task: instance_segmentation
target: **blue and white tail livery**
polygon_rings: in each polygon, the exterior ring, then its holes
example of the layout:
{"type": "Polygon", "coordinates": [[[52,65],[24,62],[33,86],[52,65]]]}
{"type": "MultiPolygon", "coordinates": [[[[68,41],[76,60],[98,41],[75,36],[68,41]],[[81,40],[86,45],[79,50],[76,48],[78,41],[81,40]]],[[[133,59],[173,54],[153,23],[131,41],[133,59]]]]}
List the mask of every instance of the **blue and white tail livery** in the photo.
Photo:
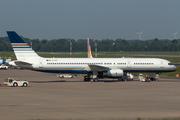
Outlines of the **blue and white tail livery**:
{"type": "Polygon", "coordinates": [[[84,81],[90,80],[90,76],[92,76],[93,80],[97,80],[99,78],[109,77],[112,78],[126,78],[127,72],[153,72],[157,73],[166,72],[172,72],[177,70],[177,67],[173,65],[170,61],[164,59],[154,58],[95,58],[91,59],[87,58],[43,58],[38,56],[26,42],[24,42],[20,36],[13,31],[8,31],[7,33],[11,42],[11,44],[15,53],[17,60],[12,63],[20,67],[27,69],[44,72],[63,73],[72,73],[87,74],[87,76],[85,76],[84,81]]]}
{"type": "Polygon", "coordinates": [[[8,31],[7,33],[9,37],[10,41],[16,56],[17,60],[26,60],[33,59],[37,58],[36,59],[40,58],[32,49],[26,42],[25,43],[23,39],[22,41],[22,39],[19,35],[18,36],[16,32],[12,31],[8,31]]]}

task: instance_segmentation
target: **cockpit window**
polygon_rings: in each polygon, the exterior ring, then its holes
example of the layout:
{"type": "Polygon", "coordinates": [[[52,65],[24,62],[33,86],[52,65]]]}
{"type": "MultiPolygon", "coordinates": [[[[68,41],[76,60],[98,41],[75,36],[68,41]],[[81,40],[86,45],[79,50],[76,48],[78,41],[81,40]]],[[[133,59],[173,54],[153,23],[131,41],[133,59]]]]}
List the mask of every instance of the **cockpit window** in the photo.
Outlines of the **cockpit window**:
{"type": "Polygon", "coordinates": [[[168,65],[174,65],[172,63],[168,63],[168,65]]]}

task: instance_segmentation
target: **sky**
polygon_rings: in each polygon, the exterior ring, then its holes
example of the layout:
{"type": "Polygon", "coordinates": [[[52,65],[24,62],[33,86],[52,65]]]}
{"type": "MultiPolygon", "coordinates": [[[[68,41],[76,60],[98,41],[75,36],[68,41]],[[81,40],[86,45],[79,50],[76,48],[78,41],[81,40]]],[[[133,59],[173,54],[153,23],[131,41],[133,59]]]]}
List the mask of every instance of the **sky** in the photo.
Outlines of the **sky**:
{"type": "Polygon", "coordinates": [[[140,32],[144,31],[141,36],[142,40],[155,39],[153,38],[164,39],[174,39],[174,35],[171,34],[179,31],[177,34],[177,38],[180,38],[180,0],[1,0],[0,7],[0,37],[4,37],[7,36],[6,31],[16,31],[20,35],[27,38],[32,39],[45,39],[52,40],[50,39],[70,38],[75,40],[88,38],[101,40],[104,39],[119,39],[134,40],[140,38],[136,32],[140,32]]]}

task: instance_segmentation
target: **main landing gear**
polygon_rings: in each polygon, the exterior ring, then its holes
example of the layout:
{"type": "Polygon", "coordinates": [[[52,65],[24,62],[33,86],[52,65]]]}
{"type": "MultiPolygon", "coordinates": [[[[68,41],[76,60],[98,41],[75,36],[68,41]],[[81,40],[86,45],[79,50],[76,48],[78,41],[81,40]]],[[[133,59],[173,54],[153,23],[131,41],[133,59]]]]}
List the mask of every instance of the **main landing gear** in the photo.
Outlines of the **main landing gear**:
{"type": "Polygon", "coordinates": [[[89,72],[85,77],[84,75],[84,79],[85,83],[86,81],[90,81],[90,78],[91,74],[89,72]]]}
{"type": "Polygon", "coordinates": [[[91,74],[93,73],[88,73],[85,77],[84,75],[84,79],[85,83],[87,81],[92,81],[97,82],[98,80],[97,74],[95,73],[91,74]],[[92,75],[92,78],[89,77],[92,75]]]}
{"type": "Polygon", "coordinates": [[[128,73],[124,73],[122,77],[117,79],[119,80],[117,81],[127,81],[127,77],[128,79],[127,74],[128,73]]]}

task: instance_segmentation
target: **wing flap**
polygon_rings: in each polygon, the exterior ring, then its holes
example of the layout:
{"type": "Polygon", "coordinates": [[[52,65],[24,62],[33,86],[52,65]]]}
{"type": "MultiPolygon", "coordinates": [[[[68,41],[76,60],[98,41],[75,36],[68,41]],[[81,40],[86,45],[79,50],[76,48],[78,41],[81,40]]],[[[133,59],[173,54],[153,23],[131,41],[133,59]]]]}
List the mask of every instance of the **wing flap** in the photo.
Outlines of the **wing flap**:
{"type": "Polygon", "coordinates": [[[109,68],[107,67],[105,67],[97,65],[87,65],[90,67],[86,70],[91,71],[102,71],[109,70],[109,68]]]}

